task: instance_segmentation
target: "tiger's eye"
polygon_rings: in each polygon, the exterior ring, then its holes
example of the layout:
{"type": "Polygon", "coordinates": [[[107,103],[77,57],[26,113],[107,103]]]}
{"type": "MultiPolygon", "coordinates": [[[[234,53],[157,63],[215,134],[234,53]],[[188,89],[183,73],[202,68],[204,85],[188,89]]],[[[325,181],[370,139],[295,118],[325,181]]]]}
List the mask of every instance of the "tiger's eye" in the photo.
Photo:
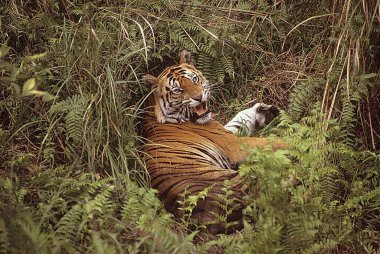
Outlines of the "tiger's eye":
{"type": "Polygon", "coordinates": [[[182,92],[183,90],[183,89],[179,87],[176,87],[172,89],[172,92],[177,93],[177,94],[182,92]]]}
{"type": "Polygon", "coordinates": [[[194,76],[192,79],[193,84],[194,83],[197,83],[199,80],[198,76],[194,76]]]}

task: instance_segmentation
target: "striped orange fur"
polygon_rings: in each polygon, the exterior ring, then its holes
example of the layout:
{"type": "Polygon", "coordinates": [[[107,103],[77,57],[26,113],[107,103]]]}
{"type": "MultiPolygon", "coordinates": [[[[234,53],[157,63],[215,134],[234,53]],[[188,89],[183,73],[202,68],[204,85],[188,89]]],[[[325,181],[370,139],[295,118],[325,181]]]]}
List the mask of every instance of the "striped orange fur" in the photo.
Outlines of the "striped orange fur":
{"type": "MultiPolygon", "coordinates": [[[[208,82],[196,68],[191,64],[190,55],[186,50],[180,54],[180,64],[168,68],[157,78],[149,75],[144,77],[145,81],[151,84],[155,90],[149,99],[150,104],[143,125],[144,136],[150,141],[144,145],[145,160],[150,177],[151,186],[158,190],[159,197],[164,203],[168,211],[179,217],[183,216],[183,212],[180,208],[181,193],[185,192],[195,195],[206,188],[210,188],[205,199],[198,202],[192,213],[192,219],[197,223],[207,225],[207,231],[212,234],[227,233],[242,229],[242,210],[244,206],[243,198],[247,187],[239,176],[237,167],[247,156],[246,151],[242,148],[242,144],[246,144],[251,147],[264,147],[270,143],[266,138],[238,137],[229,132],[219,123],[211,119],[207,107],[202,105],[208,98],[208,82]],[[225,180],[229,180],[229,188],[233,192],[227,205],[223,199],[225,180]],[[225,209],[220,204],[226,205],[230,211],[227,218],[227,224],[217,220],[218,215],[226,215],[225,209]],[[162,108],[177,104],[176,108],[162,108]],[[204,118],[200,124],[197,119],[202,117],[204,118]],[[202,116],[197,115],[198,111],[202,111],[202,116]],[[176,96],[168,95],[173,91],[176,96]],[[191,120],[192,113],[196,119],[191,120]],[[174,92],[172,85],[176,87],[174,92]],[[198,101],[197,105],[194,101],[198,101]],[[184,115],[180,115],[183,111],[184,115]]],[[[271,145],[274,150],[285,147],[281,141],[271,145]]]]}

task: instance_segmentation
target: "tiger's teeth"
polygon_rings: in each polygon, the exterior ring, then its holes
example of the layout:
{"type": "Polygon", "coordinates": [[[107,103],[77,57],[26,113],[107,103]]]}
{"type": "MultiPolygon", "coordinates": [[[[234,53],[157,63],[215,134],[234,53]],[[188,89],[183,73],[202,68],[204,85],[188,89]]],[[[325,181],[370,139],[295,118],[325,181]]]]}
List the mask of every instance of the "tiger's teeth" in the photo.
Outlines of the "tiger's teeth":
{"type": "Polygon", "coordinates": [[[205,102],[198,104],[197,106],[193,107],[195,113],[199,116],[200,116],[208,112],[208,108],[205,102]]]}

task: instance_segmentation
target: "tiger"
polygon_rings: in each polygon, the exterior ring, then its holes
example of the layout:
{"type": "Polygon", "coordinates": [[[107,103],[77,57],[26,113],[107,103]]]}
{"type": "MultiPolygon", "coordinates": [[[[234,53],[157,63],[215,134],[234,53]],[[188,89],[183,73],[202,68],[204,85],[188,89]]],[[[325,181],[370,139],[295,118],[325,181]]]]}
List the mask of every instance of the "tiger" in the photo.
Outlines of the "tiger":
{"type": "Polygon", "coordinates": [[[142,80],[151,90],[145,110],[145,116],[142,123],[143,136],[148,140],[143,147],[144,159],[150,179],[150,186],[156,190],[166,209],[176,217],[183,218],[186,211],[180,207],[185,198],[183,193],[195,196],[207,189],[206,197],[198,200],[191,213],[191,221],[198,225],[203,225],[209,234],[214,235],[223,233],[229,234],[243,229],[243,220],[242,211],[245,206],[244,197],[247,192],[247,186],[237,170],[239,165],[246,159],[248,153],[244,146],[261,148],[271,145],[273,150],[286,148],[286,144],[279,140],[273,142],[266,138],[250,137],[246,136],[238,137],[214,119],[215,115],[207,106],[211,88],[209,82],[192,62],[190,52],[183,50],[179,56],[179,64],[166,67],[158,77],[148,74],[142,75],[142,80]],[[226,182],[231,193],[228,197],[229,202],[225,202],[223,196],[226,192],[226,182]],[[220,216],[226,216],[225,220],[219,220],[220,216]]]}

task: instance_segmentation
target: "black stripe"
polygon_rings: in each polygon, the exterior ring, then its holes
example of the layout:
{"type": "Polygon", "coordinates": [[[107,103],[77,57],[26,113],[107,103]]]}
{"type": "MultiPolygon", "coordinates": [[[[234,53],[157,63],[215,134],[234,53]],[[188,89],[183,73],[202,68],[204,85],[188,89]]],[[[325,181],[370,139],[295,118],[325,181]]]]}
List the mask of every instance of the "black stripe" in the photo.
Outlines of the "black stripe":
{"type": "Polygon", "coordinates": [[[157,188],[164,182],[169,179],[173,177],[187,176],[188,177],[184,180],[188,180],[192,179],[189,177],[194,176],[198,176],[193,180],[200,180],[198,177],[206,174],[215,173],[211,171],[204,171],[202,172],[185,172],[187,173],[179,172],[170,172],[161,176],[161,175],[154,177],[151,176],[152,178],[151,182],[153,182],[159,179],[160,178],[165,178],[158,181],[160,182],[155,183],[154,187],[155,186],[157,186],[157,188]]]}

